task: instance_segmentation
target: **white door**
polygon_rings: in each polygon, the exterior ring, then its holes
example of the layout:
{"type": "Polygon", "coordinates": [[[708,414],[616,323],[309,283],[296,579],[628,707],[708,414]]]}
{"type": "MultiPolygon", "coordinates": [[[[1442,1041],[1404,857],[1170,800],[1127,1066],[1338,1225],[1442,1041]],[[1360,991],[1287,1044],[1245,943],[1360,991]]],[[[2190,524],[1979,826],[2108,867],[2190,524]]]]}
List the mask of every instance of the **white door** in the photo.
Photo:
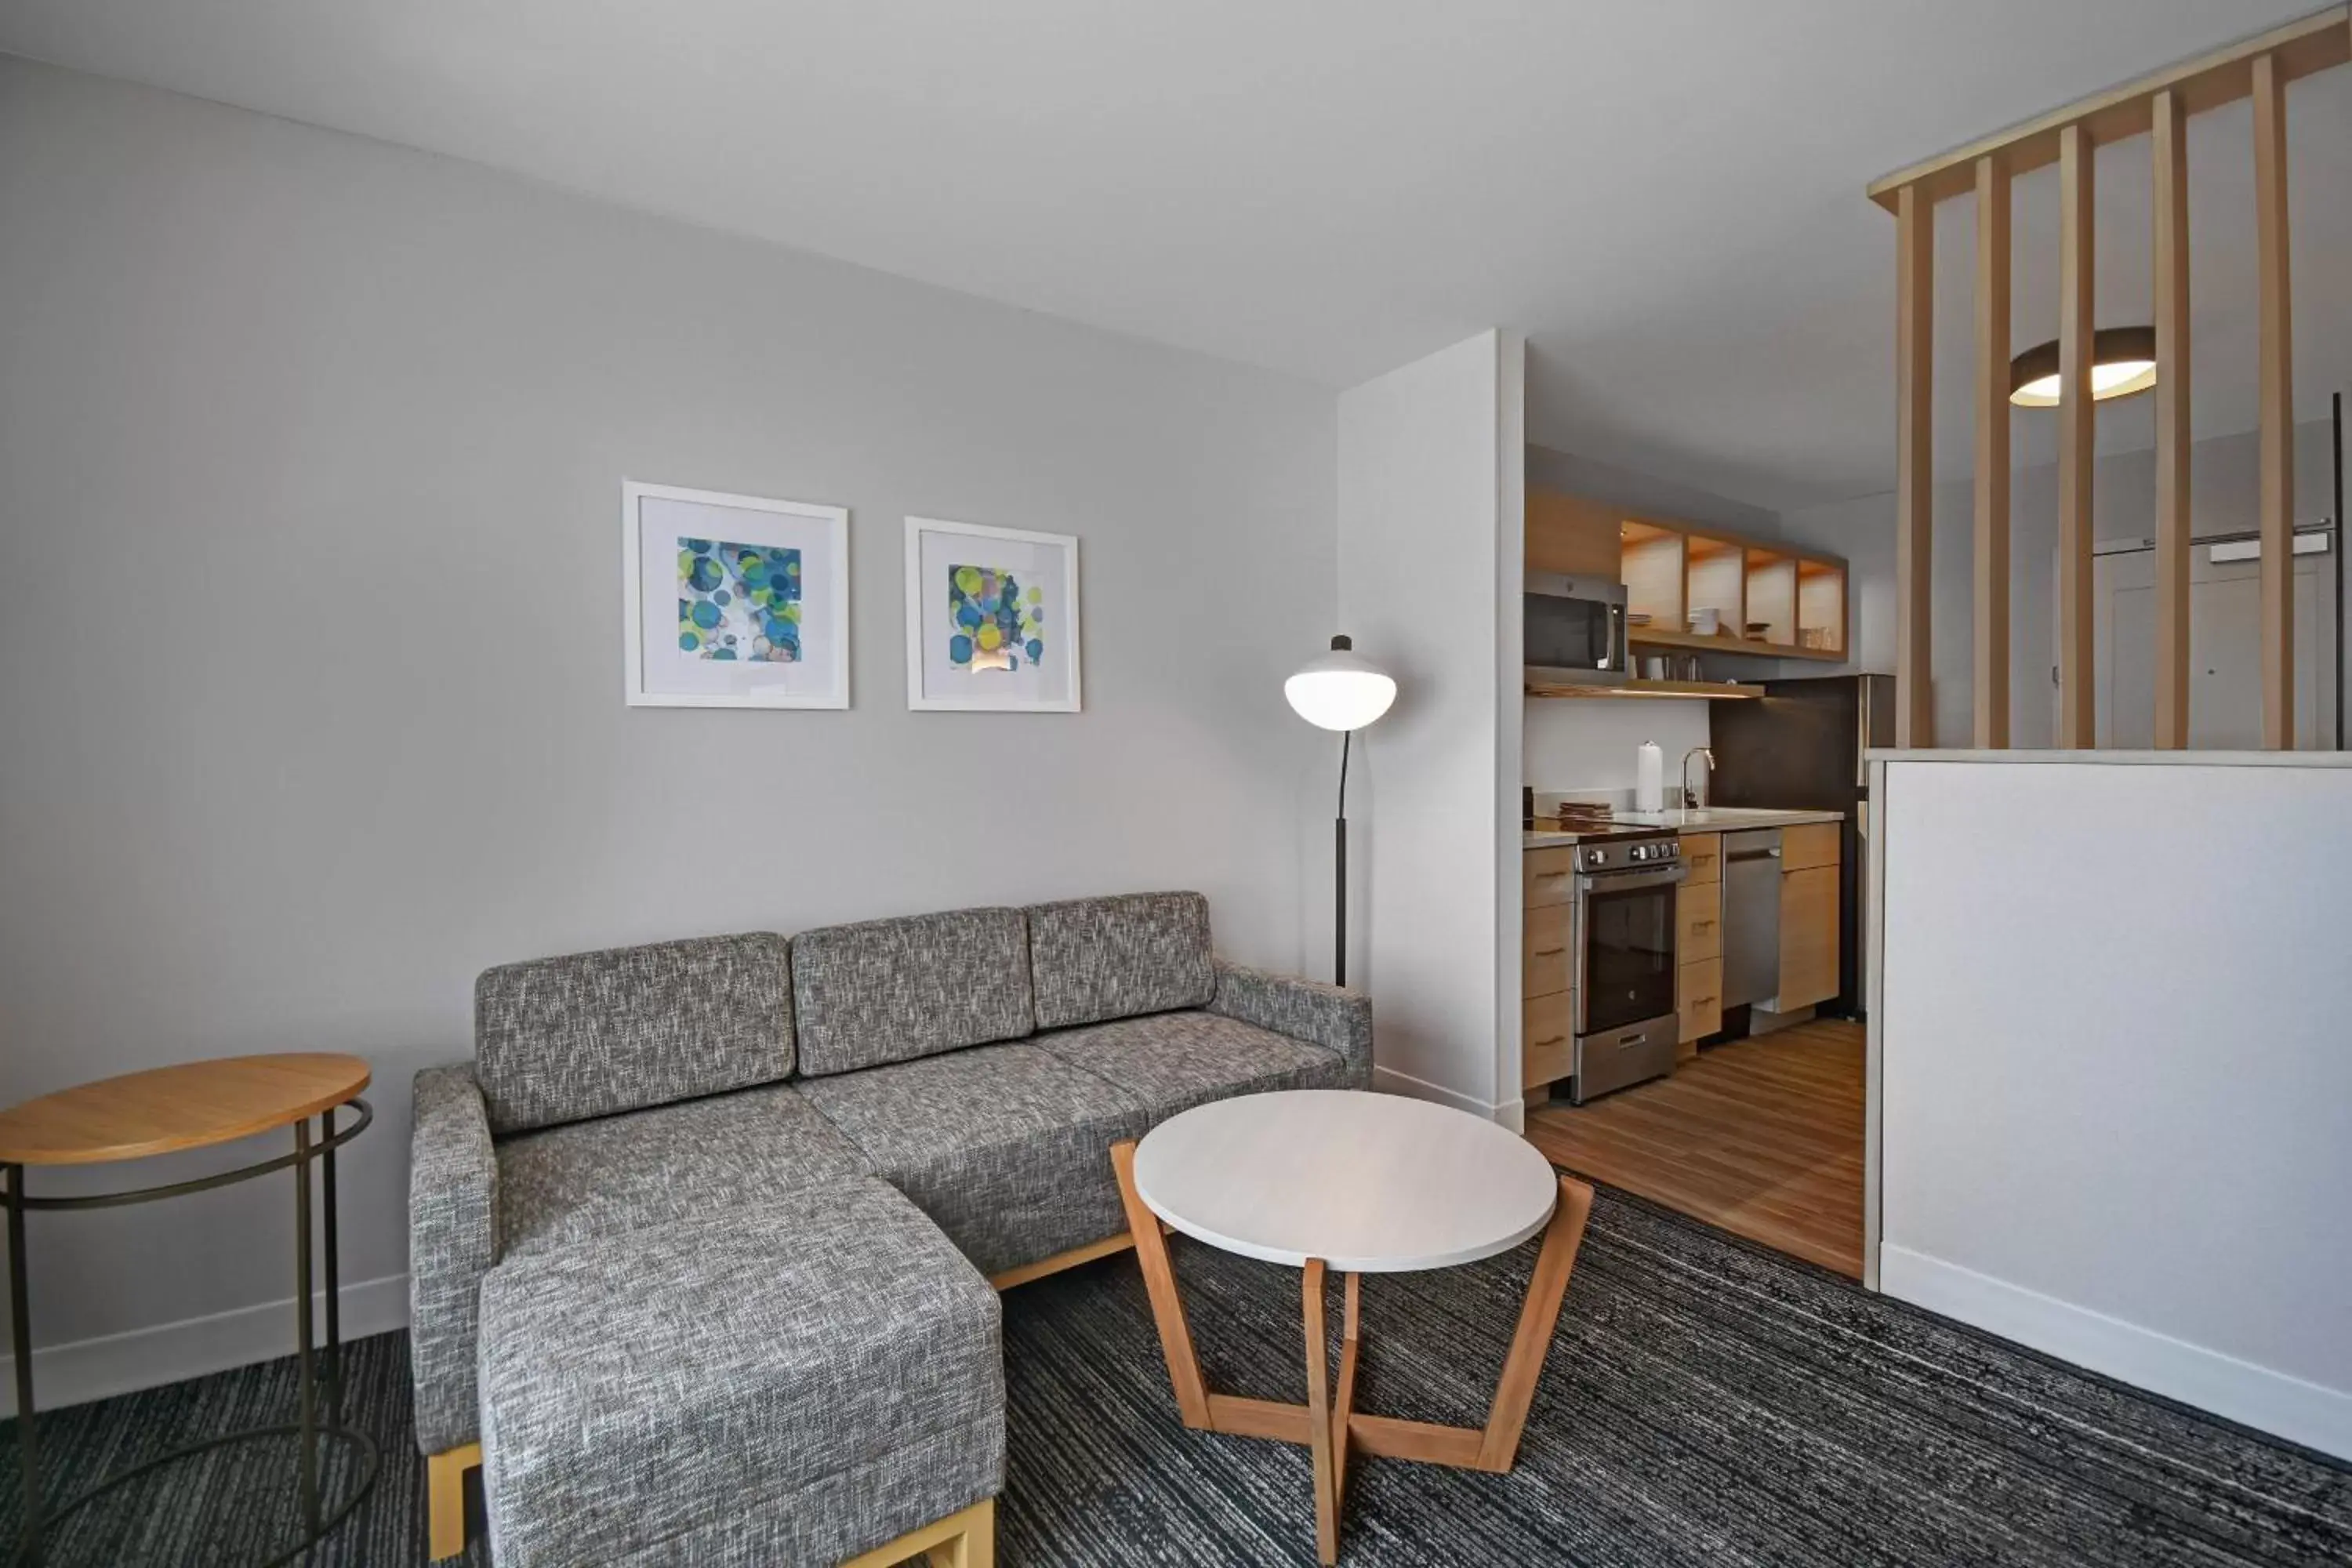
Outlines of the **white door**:
{"type": "MultiPolygon", "coordinates": [[[[2198,545],[2191,553],[2189,734],[2190,749],[2261,750],[2263,714],[2260,644],[2259,559],[2213,563],[2209,546],[2198,545]]],[[[2097,744],[2103,748],[2146,749],[2154,744],[2155,556],[2151,550],[2101,555],[2094,563],[2097,744]]],[[[2295,742],[2297,750],[2324,750],[2335,747],[2334,578],[2336,563],[2333,552],[2296,555],[2294,587],[2295,742]]]]}

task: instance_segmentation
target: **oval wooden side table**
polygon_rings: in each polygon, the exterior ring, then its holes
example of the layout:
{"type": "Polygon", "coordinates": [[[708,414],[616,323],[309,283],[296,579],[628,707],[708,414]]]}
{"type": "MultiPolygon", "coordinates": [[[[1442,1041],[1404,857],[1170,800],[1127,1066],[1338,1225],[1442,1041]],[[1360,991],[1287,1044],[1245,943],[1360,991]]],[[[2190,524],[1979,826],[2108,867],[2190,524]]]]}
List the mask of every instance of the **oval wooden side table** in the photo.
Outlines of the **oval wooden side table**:
{"type": "Polygon", "coordinates": [[[299,1436],[299,1483],[305,1535],[269,1563],[290,1563],[341,1522],[373,1485],[379,1455],[371,1437],[341,1424],[335,1151],[368,1127],[373,1112],[361,1095],[372,1079],[366,1062],[349,1055],[297,1053],[212,1059],[133,1073],[61,1090],[0,1111],[0,1177],[5,1177],[12,1337],[24,1501],[19,1563],[40,1561],[44,1529],[114,1489],[183,1458],[257,1437],[299,1436]],[[184,1445],[103,1480],[72,1496],[43,1518],[26,1280],[26,1214],[113,1207],[188,1194],[289,1169],[295,1173],[296,1300],[299,1414],[296,1423],[250,1428],[184,1445]],[[293,1152],[260,1163],[182,1182],[89,1195],[33,1197],[24,1190],[26,1167],[92,1164],[205,1148],[291,1126],[293,1152]],[[358,1456],[357,1476],[347,1497],[326,1511],[319,1489],[319,1445],[322,1439],[349,1444],[358,1456]],[[313,1355],[312,1176],[315,1165],[321,1189],[326,1333],[323,1357],[313,1355]],[[356,1119],[338,1129],[337,1111],[349,1108],[356,1119]],[[324,1365],[325,1395],[321,1415],[320,1360],[324,1365]]]}

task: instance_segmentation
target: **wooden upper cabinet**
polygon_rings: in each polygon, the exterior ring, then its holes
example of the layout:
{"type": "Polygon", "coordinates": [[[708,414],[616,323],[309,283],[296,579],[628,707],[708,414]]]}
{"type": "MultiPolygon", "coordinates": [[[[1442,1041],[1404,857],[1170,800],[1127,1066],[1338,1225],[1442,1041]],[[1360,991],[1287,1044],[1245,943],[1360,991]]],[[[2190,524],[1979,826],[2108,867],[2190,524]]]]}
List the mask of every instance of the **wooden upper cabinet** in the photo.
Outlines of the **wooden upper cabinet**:
{"type": "Polygon", "coordinates": [[[1619,505],[1532,489],[1527,493],[1525,567],[1528,573],[1599,578],[1625,584],[1633,646],[1838,661],[1847,652],[1847,564],[1843,559],[1703,524],[1630,512],[1619,505]],[[1694,633],[1688,616],[1703,609],[1716,612],[1717,633],[1694,633]]]}
{"type": "Polygon", "coordinates": [[[1555,492],[1529,489],[1526,499],[1526,570],[1618,581],[1621,574],[1618,510],[1599,503],[1555,492]]]}

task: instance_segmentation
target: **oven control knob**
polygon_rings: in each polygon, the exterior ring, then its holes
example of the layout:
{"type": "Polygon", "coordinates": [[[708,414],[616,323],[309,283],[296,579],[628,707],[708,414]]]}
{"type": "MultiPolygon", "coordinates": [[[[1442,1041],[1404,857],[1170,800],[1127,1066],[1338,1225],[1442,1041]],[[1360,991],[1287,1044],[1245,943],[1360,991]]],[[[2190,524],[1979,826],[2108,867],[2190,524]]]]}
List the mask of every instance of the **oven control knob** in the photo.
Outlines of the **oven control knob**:
{"type": "Polygon", "coordinates": [[[1594,866],[1604,866],[1607,862],[1607,851],[1597,848],[1591,852],[1591,861],[1594,866]]]}

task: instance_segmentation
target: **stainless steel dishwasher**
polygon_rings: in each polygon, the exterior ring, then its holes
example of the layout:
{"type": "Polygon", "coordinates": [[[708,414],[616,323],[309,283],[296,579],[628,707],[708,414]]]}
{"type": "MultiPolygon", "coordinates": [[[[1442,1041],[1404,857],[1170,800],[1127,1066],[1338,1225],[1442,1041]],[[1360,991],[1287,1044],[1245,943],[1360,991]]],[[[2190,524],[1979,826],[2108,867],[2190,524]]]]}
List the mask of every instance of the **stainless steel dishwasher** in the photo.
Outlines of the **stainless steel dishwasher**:
{"type": "Polygon", "coordinates": [[[1779,988],[1782,837],[1780,828],[1734,832],[1724,834],[1721,875],[1724,885],[1722,1006],[1753,1005],[1776,997],[1779,988]]]}

